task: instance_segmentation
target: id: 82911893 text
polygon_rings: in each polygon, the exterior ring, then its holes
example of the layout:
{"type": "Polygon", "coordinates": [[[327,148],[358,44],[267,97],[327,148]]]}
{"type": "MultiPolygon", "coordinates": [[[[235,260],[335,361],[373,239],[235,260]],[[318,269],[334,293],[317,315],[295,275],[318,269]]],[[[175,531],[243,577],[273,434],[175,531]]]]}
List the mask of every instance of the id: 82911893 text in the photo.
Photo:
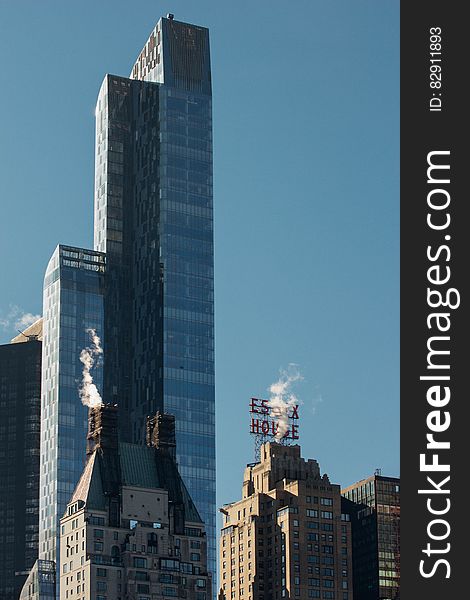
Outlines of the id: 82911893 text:
{"type": "Polygon", "coordinates": [[[433,92],[429,102],[429,110],[432,112],[440,112],[442,109],[442,95],[441,91],[442,87],[442,51],[442,41],[441,34],[442,32],[440,27],[431,27],[429,31],[429,64],[430,62],[429,71],[429,86],[433,92]]]}

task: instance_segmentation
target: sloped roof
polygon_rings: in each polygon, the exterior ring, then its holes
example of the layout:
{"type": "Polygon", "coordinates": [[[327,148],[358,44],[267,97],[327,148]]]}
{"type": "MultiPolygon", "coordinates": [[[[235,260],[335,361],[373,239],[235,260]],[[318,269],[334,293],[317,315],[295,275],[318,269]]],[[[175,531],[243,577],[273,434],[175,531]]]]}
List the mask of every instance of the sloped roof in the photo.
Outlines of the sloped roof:
{"type": "Polygon", "coordinates": [[[23,332],[11,339],[11,343],[21,343],[28,342],[28,338],[35,336],[39,341],[43,341],[43,319],[41,316],[40,318],[23,330],[23,332]]]}
{"type": "Polygon", "coordinates": [[[121,471],[121,481],[123,485],[155,489],[162,488],[163,486],[160,481],[158,476],[158,472],[155,466],[155,449],[150,447],[137,445],[126,443],[120,443],[119,447],[121,471]]]}
{"type": "MultiPolygon", "coordinates": [[[[169,455],[152,447],[142,446],[125,443],[119,443],[120,487],[125,486],[140,487],[148,489],[164,489],[168,491],[170,500],[183,503],[185,510],[185,520],[194,523],[202,523],[202,520],[179,473],[175,462],[169,455]]],[[[106,510],[105,480],[103,471],[106,467],[101,452],[95,451],[89,458],[69,503],[81,500],[86,503],[87,509],[106,510]]]]}
{"type": "Polygon", "coordinates": [[[101,475],[96,452],[94,452],[89,458],[79,481],[76,487],[70,503],[80,500],[86,503],[88,508],[99,510],[106,510],[106,505],[102,482],[101,475]]]}

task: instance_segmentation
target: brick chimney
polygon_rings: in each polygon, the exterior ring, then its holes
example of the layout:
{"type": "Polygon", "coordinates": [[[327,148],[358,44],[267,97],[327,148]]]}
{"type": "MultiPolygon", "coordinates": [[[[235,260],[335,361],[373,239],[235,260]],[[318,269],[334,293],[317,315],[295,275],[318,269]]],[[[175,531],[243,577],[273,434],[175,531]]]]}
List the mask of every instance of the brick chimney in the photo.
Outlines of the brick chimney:
{"type": "Polygon", "coordinates": [[[118,412],[118,405],[104,404],[99,406],[89,408],[87,443],[87,456],[91,455],[96,449],[117,451],[118,447],[118,430],[117,426],[118,412]]]}
{"type": "Polygon", "coordinates": [[[119,446],[117,421],[118,417],[118,405],[104,404],[99,406],[89,408],[87,443],[87,457],[97,453],[100,466],[103,490],[108,502],[109,526],[119,527],[121,499],[120,495],[121,481],[121,474],[119,454],[119,446]]]}
{"type": "Polygon", "coordinates": [[[153,447],[166,452],[174,459],[176,455],[175,416],[170,414],[158,412],[152,417],[147,417],[146,430],[146,440],[147,446],[153,447]]]}

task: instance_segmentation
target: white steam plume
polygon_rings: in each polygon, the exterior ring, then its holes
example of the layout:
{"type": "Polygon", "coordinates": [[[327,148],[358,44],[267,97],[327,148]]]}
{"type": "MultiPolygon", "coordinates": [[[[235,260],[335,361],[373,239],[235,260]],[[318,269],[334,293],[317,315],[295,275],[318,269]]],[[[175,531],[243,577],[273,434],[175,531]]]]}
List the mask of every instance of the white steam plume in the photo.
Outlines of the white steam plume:
{"type": "Polygon", "coordinates": [[[93,378],[90,372],[95,363],[95,360],[101,356],[103,352],[100,339],[94,329],[90,328],[86,330],[90,337],[92,343],[90,346],[83,349],[80,354],[80,360],[83,364],[83,377],[79,392],[83,404],[90,407],[102,406],[102,399],[95,384],[93,382],[93,378]]]}
{"type": "Polygon", "coordinates": [[[303,378],[296,365],[290,364],[288,370],[281,370],[281,375],[278,381],[274,383],[268,388],[271,395],[270,399],[267,404],[272,410],[273,415],[277,421],[277,430],[275,436],[276,441],[280,441],[286,434],[289,428],[289,417],[294,407],[300,404],[299,400],[291,390],[292,384],[303,379],[303,378]]]}

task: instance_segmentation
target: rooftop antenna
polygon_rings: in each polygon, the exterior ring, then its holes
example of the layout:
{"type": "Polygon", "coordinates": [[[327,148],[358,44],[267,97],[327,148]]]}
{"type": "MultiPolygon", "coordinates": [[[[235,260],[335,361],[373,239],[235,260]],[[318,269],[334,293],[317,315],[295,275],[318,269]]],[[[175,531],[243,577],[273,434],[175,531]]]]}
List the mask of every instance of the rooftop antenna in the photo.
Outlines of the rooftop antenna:
{"type": "Polygon", "coordinates": [[[28,341],[37,340],[39,336],[37,335],[39,334],[33,334],[27,335],[22,331],[18,329],[17,330],[18,332],[25,337],[28,341]]]}

